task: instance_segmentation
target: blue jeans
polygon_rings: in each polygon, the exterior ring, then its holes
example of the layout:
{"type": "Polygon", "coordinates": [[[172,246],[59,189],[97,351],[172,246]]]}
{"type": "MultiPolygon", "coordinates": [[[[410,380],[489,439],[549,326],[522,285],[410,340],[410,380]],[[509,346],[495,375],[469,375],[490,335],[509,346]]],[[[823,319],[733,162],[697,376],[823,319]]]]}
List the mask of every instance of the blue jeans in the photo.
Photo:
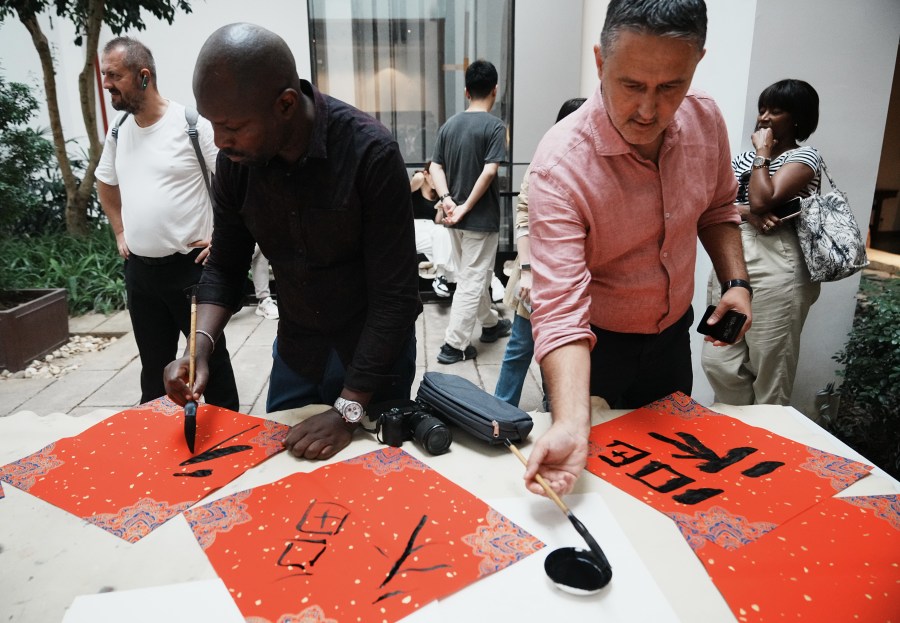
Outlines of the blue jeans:
{"type": "MultiPolygon", "coordinates": [[[[331,350],[321,382],[317,382],[296,372],[278,355],[277,338],[273,342],[273,361],[267,398],[266,413],[301,407],[313,404],[332,405],[340,394],[344,386],[345,369],[336,352],[331,350]]],[[[415,373],[416,339],[412,330],[405,350],[398,359],[390,373],[397,377],[394,382],[379,389],[372,397],[371,403],[393,400],[409,399],[415,373]]]]}
{"type": "Polygon", "coordinates": [[[518,406],[526,377],[534,352],[534,343],[532,333],[532,326],[530,320],[516,314],[512,325],[511,334],[508,341],[495,390],[496,397],[514,406],[518,406]]]}

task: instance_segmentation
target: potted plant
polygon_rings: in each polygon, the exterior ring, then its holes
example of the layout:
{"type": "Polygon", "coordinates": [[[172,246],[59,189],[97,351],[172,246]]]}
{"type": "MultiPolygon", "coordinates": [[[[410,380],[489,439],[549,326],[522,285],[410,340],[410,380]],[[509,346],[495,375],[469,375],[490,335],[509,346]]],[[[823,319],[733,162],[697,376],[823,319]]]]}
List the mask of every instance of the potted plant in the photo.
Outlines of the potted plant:
{"type": "MultiPolygon", "coordinates": [[[[34,231],[46,231],[51,223],[41,217],[48,212],[47,173],[53,162],[53,146],[39,131],[26,126],[38,105],[27,85],[7,81],[0,75],[0,145],[0,194],[3,198],[3,208],[0,212],[0,244],[8,248],[12,241],[27,239],[30,231],[22,228],[22,223],[30,224],[34,231]]],[[[68,340],[68,313],[67,290],[58,288],[24,289],[13,278],[16,269],[11,261],[0,264],[0,370],[18,371],[62,345],[68,340]]]]}
{"type": "Polygon", "coordinates": [[[24,289],[0,291],[0,370],[5,369],[14,372],[24,369],[34,360],[42,358],[67,342],[69,337],[68,328],[68,298],[66,289],[24,289]]]}

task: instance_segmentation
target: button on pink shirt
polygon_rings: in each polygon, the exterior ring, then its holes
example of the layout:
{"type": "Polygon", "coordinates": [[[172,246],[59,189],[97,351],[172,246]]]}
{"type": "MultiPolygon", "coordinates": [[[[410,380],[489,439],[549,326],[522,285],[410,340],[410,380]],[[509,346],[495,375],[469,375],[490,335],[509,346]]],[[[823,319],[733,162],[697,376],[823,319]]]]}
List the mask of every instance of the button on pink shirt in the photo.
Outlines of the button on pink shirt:
{"type": "Polygon", "coordinates": [[[598,89],[581,108],[551,128],[541,141],[531,165],[529,206],[533,283],[533,325],[536,358],[539,363],[546,354],[566,344],[587,338],[593,348],[595,338],[589,325],[622,333],[656,334],[675,323],[686,312],[692,300],[698,231],[716,224],[741,222],[734,202],[737,185],[731,166],[727,131],[720,111],[712,98],[695,91],[689,92],[665,133],[657,164],[640,157],[611,124],[598,89]]]}

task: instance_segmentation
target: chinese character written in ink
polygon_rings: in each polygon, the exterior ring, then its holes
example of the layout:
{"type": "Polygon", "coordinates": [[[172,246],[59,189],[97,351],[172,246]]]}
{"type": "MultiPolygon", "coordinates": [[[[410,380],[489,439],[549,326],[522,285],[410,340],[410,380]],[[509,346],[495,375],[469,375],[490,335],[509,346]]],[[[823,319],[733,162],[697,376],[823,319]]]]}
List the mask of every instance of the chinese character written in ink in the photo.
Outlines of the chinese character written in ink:
{"type": "MultiPolygon", "coordinates": [[[[712,474],[717,473],[739,462],[758,450],[751,447],[741,447],[729,449],[724,455],[720,455],[701,442],[695,435],[682,432],[675,432],[681,441],[651,431],[650,436],[673,446],[684,454],[671,454],[673,459],[702,461],[695,466],[702,472],[712,474]]],[[[663,461],[651,460],[633,473],[625,474],[660,493],[671,493],[697,481],[693,478],[680,472],[663,461]]],[[[597,457],[612,466],[619,467],[636,463],[650,457],[651,453],[641,448],[619,440],[615,440],[605,447],[610,449],[608,457],[601,452],[597,457]]],[[[699,503],[724,492],[723,489],[707,487],[687,489],[671,497],[677,502],[690,505],[699,503]]],[[[757,478],[771,473],[785,464],[778,461],[763,461],[741,472],[746,477],[757,478]]]]}
{"type": "MultiPolygon", "coordinates": [[[[427,523],[427,516],[423,515],[410,536],[404,549],[400,556],[394,563],[383,581],[378,588],[383,589],[398,577],[400,572],[404,575],[411,573],[425,573],[450,567],[450,565],[443,563],[429,566],[419,567],[404,566],[410,556],[425,547],[428,543],[419,545],[416,542],[420,532],[427,523]]],[[[383,593],[377,597],[373,603],[377,603],[391,597],[404,594],[409,591],[398,589],[383,593]]],[[[378,548],[381,554],[387,557],[387,553],[378,548]]]]}
{"type": "Polygon", "coordinates": [[[294,575],[312,575],[312,568],[327,549],[328,543],[325,537],[338,535],[350,513],[349,509],[337,503],[313,500],[308,507],[296,525],[296,530],[308,536],[296,537],[287,542],[285,548],[277,561],[278,566],[286,567],[289,571],[298,570],[294,575]]]}
{"type": "MultiPolygon", "coordinates": [[[[254,429],[259,427],[259,425],[254,425],[247,429],[231,436],[220,442],[207,450],[184,461],[179,464],[181,466],[191,465],[212,460],[218,458],[253,449],[253,446],[247,445],[222,446],[227,442],[254,429]]],[[[205,477],[212,474],[213,469],[201,469],[188,472],[177,472],[172,475],[176,477],[205,477]]]]}

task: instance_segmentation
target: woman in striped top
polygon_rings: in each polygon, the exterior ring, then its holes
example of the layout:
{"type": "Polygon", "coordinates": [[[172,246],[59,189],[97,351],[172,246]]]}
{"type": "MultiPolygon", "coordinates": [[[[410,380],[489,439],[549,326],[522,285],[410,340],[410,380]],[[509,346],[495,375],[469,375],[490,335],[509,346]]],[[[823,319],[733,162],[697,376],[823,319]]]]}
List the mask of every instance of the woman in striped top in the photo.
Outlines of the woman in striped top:
{"type": "MultiPolygon", "coordinates": [[[[729,404],[789,404],[797,367],[801,332],[810,307],[819,297],[820,284],[811,282],[799,245],[794,218],[785,215],[792,210],[782,210],[791,199],[808,196],[818,191],[820,184],[820,156],[812,146],[800,146],[817,127],[819,98],[812,86],[801,80],[788,79],[771,84],[759,96],[756,129],[751,138],[754,149],[735,156],[731,163],[739,182],[737,202],[743,220],[741,226],[745,260],[754,292],[752,303],[753,325],[740,343],[714,349],[709,342],[703,345],[702,366],[715,392],[717,401],[729,404]]],[[[709,304],[716,304],[718,297],[717,279],[713,273],[710,280],[709,304]]]]}

